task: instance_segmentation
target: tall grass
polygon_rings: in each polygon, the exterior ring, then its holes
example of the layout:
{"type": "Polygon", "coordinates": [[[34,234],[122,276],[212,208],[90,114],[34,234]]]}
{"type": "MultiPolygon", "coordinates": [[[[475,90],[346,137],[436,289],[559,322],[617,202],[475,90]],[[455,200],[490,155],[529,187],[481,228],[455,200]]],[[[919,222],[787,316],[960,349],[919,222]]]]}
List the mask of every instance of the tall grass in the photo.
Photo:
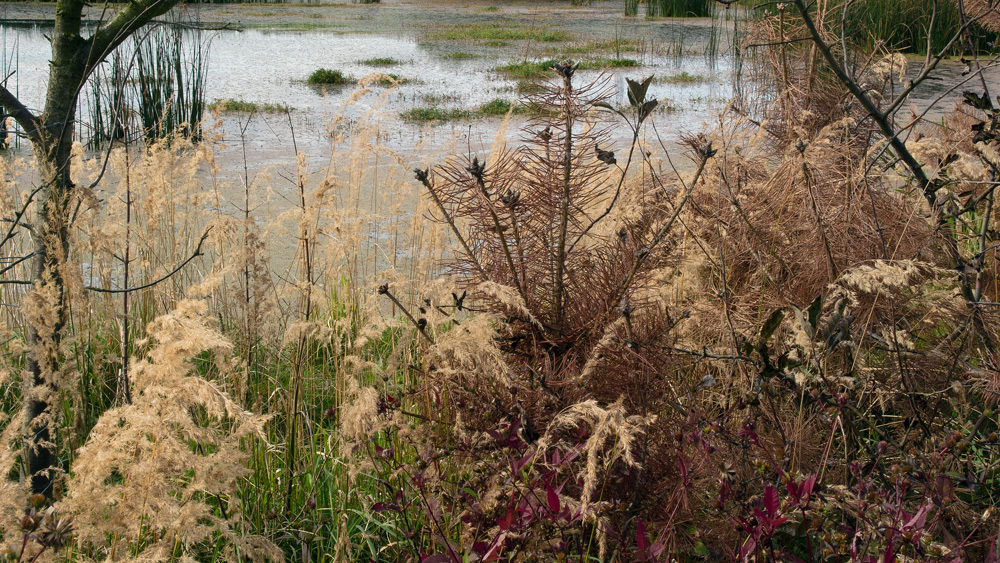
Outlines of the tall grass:
{"type": "MultiPolygon", "coordinates": [[[[709,17],[713,15],[716,4],[713,0],[646,0],[646,15],[649,17],[709,17]]],[[[626,15],[630,15],[628,14],[630,7],[627,1],[626,6],[626,15]]]]}
{"type": "MultiPolygon", "coordinates": [[[[871,48],[881,44],[892,50],[925,54],[929,50],[935,54],[944,48],[961,26],[957,3],[953,0],[870,0],[863,2],[852,2],[848,8],[844,34],[852,41],[865,48],[871,48]]],[[[838,9],[836,14],[830,14],[831,23],[839,29],[842,15],[838,9]]]]}
{"type": "Polygon", "coordinates": [[[186,50],[180,29],[157,26],[143,39],[136,39],[135,51],[136,111],[145,137],[151,140],[170,137],[175,131],[195,139],[201,136],[201,122],[205,107],[205,83],[207,76],[207,48],[201,40],[200,33],[196,33],[186,50]]]}
{"type": "Polygon", "coordinates": [[[200,138],[203,115],[206,108],[205,91],[207,76],[207,44],[199,31],[186,34],[178,27],[157,24],[136,36],[129,49],[119,50],[96,70],[88,81],[87,112],[83,119],[88,147],[96,150],[108,142],[123,140],[140,133],[150,144],[178,133],[196,140],[200,138]]]}

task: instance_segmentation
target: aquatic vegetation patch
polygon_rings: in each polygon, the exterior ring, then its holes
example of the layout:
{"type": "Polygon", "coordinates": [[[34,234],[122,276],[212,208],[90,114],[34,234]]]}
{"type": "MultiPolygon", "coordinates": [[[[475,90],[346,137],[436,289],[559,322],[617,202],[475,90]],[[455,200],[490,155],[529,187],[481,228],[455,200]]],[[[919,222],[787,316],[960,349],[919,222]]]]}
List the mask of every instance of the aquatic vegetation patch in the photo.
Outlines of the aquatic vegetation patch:
{"type": "Polygon", "coordinates": [[[480,106],[477,113],[486,116],[503,116],[512,111],[515,114],[524,114],[529,113],[530,107],[502,98],[496,98],[480,106]]]}
{"type": "Polygon", "coordinates": [[[654,83],[667,84],[690,84],[703,83],[709,81],[710,79],[703,75],[689,73],[685,71],[679,74],[667,76],[659,76],[654,79],[654,83]]]}
{"type": "Polygon", "coordinates": [[[480,55],[473,53],[466,52],[460,51],[450,51],[443,54],[442,58],[450,60],[468,60],[473,59],[480,58],[480,55]]]}
{"type": "Polygon", "coordinates": [[[393,66],[402,64],[402,61],[391,57],[376,57],[358,61],[358,64],[369,66],[376,66],[380,67],[385,66],[393,66]]]}
{"type": "Polygon", "coordinates": [[[583,42],[563,48],[562,52],[566,54],[581,55],[585,55],[597,52],[612,52],[619,53],[623,52],[632,53],[638,52],[645,43],[643,40],[628,38],[616,38],[604,40],[583,42]]]}
{"type": "Polygon", "coordinates": [[[428,107],[415,107],[402,112],[401,116],[404,120],[421,122],[440,121],[450,121],[470,118],[473,114],[468,110],[457,108],[443,108],[434,106],[428,107]]]}
{"type": "Polygon", "coordinates": [[[284,113],[293,110],[288,104],[263,102],[252,102],[243,100],[221,99],[216,99],[207,106],[210,111],[217,111],[225,113],[284,113]]]}
{"type": "MultiPolygon", "coordinates": [[[[498,66],[491,69],[495,72],[503,74],[512,79],[536,79],[553,76],[552,68],[559,62],[553,59],[539,61],[522,61],[498,66]]],[[[639,66],[639,62],[633,59],[597,57],[579,62],[579,69],[586,70],[599,70],[607,68],[623,68],[639,66]]]]}
{"type": "Polygon", "coordinates": [[[431,38],[441,40],[478,40],[509,41],[526,40],[542,42],[560,42],[569,40],[569,34],[561,30],[549,30],[538,28],[508,26],[490,23],[476,23],[471,25],[450,27],[433,34],[431,38]]]}
{"type": "Polygon", "coordinates": [[[495,98],[472,110],[459,108],[443,108],[435,103],[441,101],[445,98],[432,96],[427,97],[432,105],[412,108],[402,113],[401,117],[406,120],[419,122],[467,120],[478,117],[501,117],[511,113],[515,115],[540,114],[537,107],[520,103],[503,98],[495,98]]]}
{"type": "Polygon", "coordinates": [[[341,85],[353,82],[352,78],[337,70],[321,68],[312,72],[306,80],[307,84],[318,85],[341,85]]]}

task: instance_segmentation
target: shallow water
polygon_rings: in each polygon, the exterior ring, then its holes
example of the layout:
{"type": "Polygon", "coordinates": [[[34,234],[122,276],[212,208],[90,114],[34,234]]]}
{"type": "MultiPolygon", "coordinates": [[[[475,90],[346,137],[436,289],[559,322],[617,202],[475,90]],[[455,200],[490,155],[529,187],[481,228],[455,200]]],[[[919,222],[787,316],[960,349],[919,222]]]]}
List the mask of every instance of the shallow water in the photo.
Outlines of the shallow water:
{"type": "MultiPolygon", "coordinates": [[[[376,72],[394,73],[407,80],[385,96],[373,95],[345,111],[348,118],[356,118],[376,105],[382,105],[389,119],[412,107],[434,105],[449,108],[474,109],[495,98],[517,99],[516,82],[490,69],[507,62],[549,58],[551,54],[540,50],[558,48],[558,44],[533,44],[516,40],[499,47],[435,40],[411,27],[373,28],[369,21],[364,32],[318,32],[249,30],[237,31],[184,31],[185,43],[199,41],[208,46],[207,100],[237,99],[261,103],[286,104],[294,109],[296,129],[305,150],[325,148],[327,117],[341,113],[355,86],[316,87],[305,83],[305,78],[317,68],[333,68],[357,79],[376,72]],[[377,68],[359,62],[376,56],[397,59],[401,64],[377,68]],[[476,57],[467,59],[448,58],[456,50],[476,57]]],[[[699,54],[664,54],[663,50],[680,45],[687,53],[703,52],[710,32],[703,22],[693,21],[688,25],[671,22],[641,29],[645,52],[620,54],[638,61],[640,66],[610,71],[617,86],[614,102],[623,103],[624,77],[670,76],[685,72],[705,79],[692,84],[653,84],[650,94],[675,109],[667,120],[693,129],[729,96],[731,65],[727,56],[707,57],[699,54]]],[[[45,23],[16,24],[0,22],[0,36],[5,59],[16,72],[8,84],[29,107],[41,106],[49,58],[45,23]]],[[[387,140],[401,149],[426,136],[424,124],[399,121],[395,137],[387,140]]],[[[570,29],[570,36],[603,39],[609,30],[600,35],[584,22],[570,29]]],[[[580,82],[596,78],[598,71],[579,71],[580,82]]],[[[474,128],[489,130],[493,120],[474,120],[474,128]]],[[[451,124],[453,129],[467,130],[467,123],[451,124]]],[[[266,131],[259,131],[249,136],[267,138],[266,131]]],[[[375,86],[376,94],[387,89],[375,86]]]]}

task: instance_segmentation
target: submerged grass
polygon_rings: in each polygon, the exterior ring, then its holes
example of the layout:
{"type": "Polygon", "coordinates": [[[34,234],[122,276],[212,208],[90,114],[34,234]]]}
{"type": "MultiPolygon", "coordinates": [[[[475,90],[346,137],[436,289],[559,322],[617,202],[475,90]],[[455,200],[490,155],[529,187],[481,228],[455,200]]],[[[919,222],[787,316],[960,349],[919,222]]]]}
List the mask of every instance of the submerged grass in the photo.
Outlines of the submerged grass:
{"type": "Polygon", "coordinates": [[[656,76],[653,81],[654,83],[669,84],[694,84],[707,82],[711,78],[698,74],[691,74],[685,71],[678,74],[666,76],[656,76]]]}
{"type": "MultiPolygon", "coordinates": [[[[554,59],[539,61],[525,61],[510,63],[494,67],[493,71],[504,75],[509,78],[518,80],[543,78],[554,75],[553,66],[558,62],[554,59]]],[[[623,58],[614,58],[596,57],[579,61],[579,69],[588,70],[599,70],[609,68],[626,68],[639,66],[639,62],[633,59],[623,58]]]]}
{"type": "Polygon", "coordinates": [[[401,60],[389,57],[376,57],[358,61],[358,64],[369,66],[383,67],[384,66],[393,66],[402,64],[401,60]]]}
{"type": "Polygon", "coordinates": [[[525,40],[543,42],[556,42],[567,41],[570,37],[567,32],[560,30],[552,30],[533,27],[511,26],[489,23],[475,23],[467,26],[457,26],[439,31],[431,35],[432,39],[443,40],[469,40],[503,42],[525,40]]]}
{"type": "Polygon", "coordinates": [[[468,52],[460,51],[450,51],[441,55],[442,58],[450,60],[468,60],[480,58],[482,56],[477,54],[468,52]]]}
{"type": "Polygon", "coordinates": [[[433,102],[444,101],[438,97],[429,97],[433,105],[412,108],[400,114],[402,118],[411,121],[421,122],[466,120],[478,117],[493,117],[504,116],[510,113],[517,115],[538,115],[538,111],[530,106],[511,101],[503,98],[496,98],[479,106],[473,110],[457,108],[442,108],[433,102]]]}
{"type": "Polygon", "coordinates": [[[252,102],[243,100],[221,99],[216,99],[207,106],[210,111],[252,113],[284,113],[293,110],[289,105],[280,103],[258,102],[252,102]]]}

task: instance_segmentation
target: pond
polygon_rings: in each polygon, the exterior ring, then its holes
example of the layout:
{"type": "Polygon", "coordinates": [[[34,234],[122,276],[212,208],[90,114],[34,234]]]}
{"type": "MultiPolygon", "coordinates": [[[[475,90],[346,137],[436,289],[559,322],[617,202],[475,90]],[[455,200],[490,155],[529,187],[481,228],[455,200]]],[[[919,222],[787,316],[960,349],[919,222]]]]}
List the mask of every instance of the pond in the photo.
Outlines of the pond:
{"type": "MultiPolygon", "coordinates": [[[[383,221],[386,206],[399,204],[385,193],[407,202],[394,213],[413,213],[416,196],[385,187],[413,182],[410,170],[439,162],[450,154],[486,154],[498,136],[515,143],[529,117],[514,116],[510,125],[501,131],[502,117],[492,116],[429,123],[404,119],[401,114],[416,107],[472,112],[494,99],[517,102],[523,83],[501,66],[569,57],[591,63],[578,72],[578,84],[608,73],[613,105],[626,103],[624,79],[655,76],[649,95],[662,101],[654,119],[659,140],[673,152],[680,136],[715,128],[720,111],[734,94],[734,77],[739,67],[731,38],[747,24],[723,9],[712,19],[648,19],[623,17],[621,2],[603,1],[588,7],[571,7],[568,2],[506,2],[501,8],[483,1],[423,3],[417,0],[386,0],[380,4],[267,5],[189,5],[174,19],[187,49],[201,44],[207,54],[206,100],[229,99],[290,106],[290,113],[220,114],[214,125],[220,212],[238,214],[244,199],[243,178],[268,176],[270,183],[251,181],[254,199],[267,200],[267,211],[260,212],[262,223],[296,206],[296,151],[303,153],[312,186],[320,182],[333,161],[355,191],[344,199],[376,221],[383,221]],[[391,87],[374,85],[362,94],[356,84],[323,87],[306,84],[306,77],[319,68],[335,69],[356,79],[375,73],[391,73],[404,81],[391,87]],[[357,158],[358,152],[336,153],[355,140],[367,145],[366,161],[357,158]],[[351,139],[354,124],[365,122],[365,139],[351,139]],[[634,66],[600,68],[613,59],[634,61],[634,66]]],[[[51,6],[44,4],[0,4],[0,36],[10,87],[29,107],[40,107],[47,74],[51,6]]],[[[954,80],[929,81],[915,93],[915,104],[922,108],[936,100],[954,80]]],[[[611,148],[624,149],[631,134],[625,126],[612,129],[611,148]]],[[[962,71],[957,61],[944,61],[938,74],[950,77],[962,71]]],[[[958,89],[929,116],[934,120],[953,105],[958,89]]],[[[81,122],[87,124],[86,104],[81,103],[81,122]]],[[[909,73],[914,73],[919,61],[911,60],[909,73]]],[[[686,160],[674,158],[671,163],[684,167],[686,160]]],[[[90,9],[91,23],[100,13],[90,9]]]]}
{"type": "MultiPolygon", "coordinates": [[[[598,10],[571,11],[571,18],[557,11],[491,13],[471,8],[452,10],[446,14],[404,4],[314,8],[312,13],[291,17],[277,16],[286,6],[202,8],[188,9],[180,17],[214,27],[230,13],[259,27],[182,32],[186,44],[200,42],[207,47],[207,101],[229,99],[290,106],[299,149],[320,157],[328,148],[330,118],[338,114],[354,120],[377,106],[393,124],[385,142],[394,150],[404,151],[429,134],[426,123],[400,119],[401,113],[418,106],[471,111],[494,99],[517,101],[519,81],[496,69],[502,65],[571,56],[601,67],[601,61],[620,59],[635,66],[608,69],[616,90],[612,103],[624,103],[624,78],[657,77],[650,94],[662,101],[661,133],[668,135],[699,129],[702,121],[711,118],[732,93],[732,65],[727,46],[730,22],[723,15],[717,20],[664,20],[656,23],[624,18],[613,3],[598,10]],[[405,80],[393,88],[374,86],[372,93],[346,108],[344,103],[355,94],[356,86],[312,86],[304,80],[318,68],[336,69],[355,79],[381,71],[405,80]],[[510,30],[539,30],[545,40],[537,41],[527,32],[524,39],[489,39],[490,35],[502,36],[510,30]],[[334,13],[339,19],[317,22],[322,10],[334,13]],[[479,31],[471,40],[462,36],[462,30],[479,31]]],[[[16,6],[7,5],[8,15],[0,24],[0,38],[10,70],[17,70],[8,83],[29,107],[41,106],[49,55],[46,22],[16,19],[16,6]]],[[[250,144],[274,147],[276,124],[286,120],[283,115],[256,121],[247,134],[250,144]]],[[[470,119],[440,124],[431,130],[437,138],[469,134],[470,119]]],[[[492,141],[500,118],[472,120],[473,136],[492,141]]],[[[580,82],[596,78],[602,71],[595,68],[579,71],[580,82]]],[[[224,130],[233,130],[232,116],[225,116],[224,130]]],[[[275,151],[274,159],[287,159],[287,152],[275,151]]]]}

